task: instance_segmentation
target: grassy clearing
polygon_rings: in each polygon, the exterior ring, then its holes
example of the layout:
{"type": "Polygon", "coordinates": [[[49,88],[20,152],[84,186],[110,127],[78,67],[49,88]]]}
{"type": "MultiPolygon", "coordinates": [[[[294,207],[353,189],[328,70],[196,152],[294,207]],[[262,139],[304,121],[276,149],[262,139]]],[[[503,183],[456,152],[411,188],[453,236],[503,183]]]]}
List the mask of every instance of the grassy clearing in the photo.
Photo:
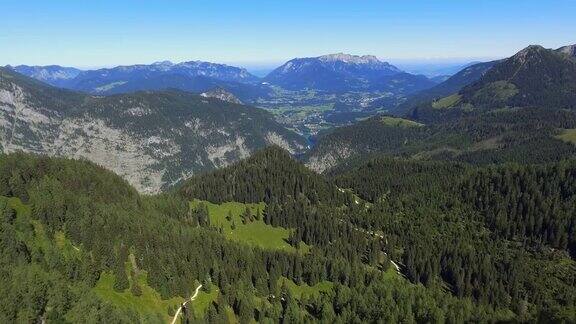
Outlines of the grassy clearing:
{"type": "Polygon", "coordinates": [[[44,253],[51,254],[53,253],[60,254],[66,259],[68,259],[80,257],[81,253],[80,249],[74,246],[70,240],[66,238],[63,232],[56,232],[52,237],[46,232],[42,223],[36,220],[32,219],[30,206],[23,203],[19,198],[14,198],[0,197],[0,203],[5,204],[15,210],[17,216],[15,221],[19,237],[24,240],[29,248],[36,250],[40,250],[44,253]]]}
{"type": "Polygon", "coordinates": [[[492,149],[496,149],[502,147],[500,143],[502,139],[505,136],[495,136],[497,137],[492,137],[482,141],[474,143],[470,149],[470,151],[488,150],[492,149]]]}
{"type": "Polygon", "coordinates": [[[34,250],[40,250],[44,252],[49,251],[53,248],[53,243],[48,236],[45,231],[42,224],[38,221],[31,219],[31,207],[25,204],[18,198],[11,197],[13,198],[4,198],[4,200],[8,206],[15,210],[17,217],[15,223],[18,230],[18,236],[25,241],[27,246],[34,250]]]}
{"type": "Polygon", "coordinates": [[[230,306],[227,306],[226,309],[227,316],[229,320],[228,323],[231,324],[235,324],[239,322],[237,319],[235,314],[233,310],[230,306]]]}
{"type": "Polygon", "coordinates": [[[289,289],[291,293],[296,299],[300,299],[305,296],[310,297],[315,296],[315,297],[323,293],[329,293],[332,291],[334,284],[329,281],[324,281],[320,282],[313,286],[310,286],[306,284],[298,285],[291,280],[282,276],[278,281],[278,287],[280,288],[284,285],[289,289]]]}
{"type": "MultiPolygon", "coordinates": [[[[115,276],[110,273],[103,273],[94,288],[95,293],[101,298],[111,303],[115,306],[121,309],[130,309],[140,314],[141,322],[169,322],[171,318],[168,313],[169,308],[177,309],[184,300],[182,297],[175,297],[168,300],[163,300],[158,292],[157,292],[147,284],[147,272],[139,271],[136,278],[129,277],[131,287],[134,279],[136,279],[141,288],[142,292],[140,296],[133,295],[129,288],[121,292],[114,291],[115,276]]],[[[126,266],[129,267],[129,261],[126,266]]]]}
{"type": "Polygon", "coordinates": [[[119,81],[117,82],[113,82],[109,84],[105,85],[95,88],[96,91],[101,92],[107,91],[112,89],[116,87],[124,84],[128,82],[126,81],[119,81]]]}
{"type": "Polygon", "coordinates": [[[455,95],[448,96],[440,99],[434,102],[433,101],[432,107],[435,109],[445,109],[453,107],[459,103],[462,97],[458,94],[453,94],[455,95]]]}
{"type": "Polygon", "coordinates": [[[563,141],[574,144],[576,145],[576,129],[564,129],[560,134],[555,137],[563,141]]]}
{"type": "Polygon", "coordinates": [[[0,197],[0,199],[10,207],[15,210],[18,215],[20,215],[28,217],[31,215],[31,207],[25,204],[18,198],[12,197],[13,198],[4,197],[0,197]]]}
{"type": "Polygon", "coordinates": [[[389,126],[400,127],[406,127],[404,128],[413,127],[418,127],[423,126],[423,124],[413,121],[406,119],[395,117],[386,116],[381,119],[382,123],[389,126]]]}
{"type": "Polygon", "coordinates": [[[219,294],[219,291],[216,286],[213,285],[208,293],[204,291],[204,287],[199,291],[198,295],[191,305],[195,313],[197,318],[203,318],[207,311],[211,303],[215,302],[219,294]]]}
{"type": "Polygon", "coordinates": [[[80,257],[82,253],[82,250],[78,247],[73,244],[70,240],[66,238],[64,233],[59,231],[54,234],[54,238],[56,246],[61,250],[65,257],[69,258],[76,257],[80,257]]]}
{"type": "Polygon", "coordinates": [[[519,91],[517,87],[513,84],[509,82],[505,81],[496,81],[486,85],[481,89],[474,95],[474,99],[479,101],[494,102],[504,102],[510,98],[516,95],[519,91]]]}
{"type": "MultiPolygon", "coordinates": [[[[294,247],[287,243],[287,239],[293,230],[279,227],[275,227],[265,224],[261,216],[266,206],[265,203],[251,204],[247,204],[236,202],[229,202],[221,204],[215,204],[205,201],[195,200],[190,203],[190,208],[196,208],[201,202],[207,206],[211,225],[217,228],[222,228],[222,232],[228,239],[267,249],[278,250],[282,250],[294,252],[298,251],[294,247]],[[247,207],[253,215],[260,214],[259,218],[243,224],[241,216],[245,211],[247,207]]],[[[304,252],[309,248],[303,244],[298,250],[304,252]]]]}
{"type": "Polygon", "coordinates": [[[391,265],[386,270],[384,273],[384,275],[385,279],[390,280],[395,280],[403,278],[402,275],[399,274],[393,264],[389,264],[391,265]]]}
{"type": "Polygon", "coordinates": [[[347,193],[351,194],[354,199],[354,202],[357,204],[362,204],[368,208],[368,207],[372,206],[372,203],[369,202],[364,200],[354,192],[355,191],[349,188],[338,188],[339,191],[343,193],[347,193]]]}

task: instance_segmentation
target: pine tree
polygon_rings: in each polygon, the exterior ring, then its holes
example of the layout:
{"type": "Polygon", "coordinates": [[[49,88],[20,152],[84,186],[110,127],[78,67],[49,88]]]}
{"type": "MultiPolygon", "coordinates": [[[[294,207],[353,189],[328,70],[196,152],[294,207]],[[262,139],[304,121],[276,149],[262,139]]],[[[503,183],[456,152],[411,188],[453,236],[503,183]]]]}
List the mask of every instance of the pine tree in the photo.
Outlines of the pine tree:
{"type": "Polygon", "coordinates": [[[128,259],[128,249],[125,244],[120,244],[118,255],[117,259],[115,263],[115,278],[114,289],[119,292],[123,291],[129,288],[129,281],[127,276],[126,271],[125,265],[128,259]]]}

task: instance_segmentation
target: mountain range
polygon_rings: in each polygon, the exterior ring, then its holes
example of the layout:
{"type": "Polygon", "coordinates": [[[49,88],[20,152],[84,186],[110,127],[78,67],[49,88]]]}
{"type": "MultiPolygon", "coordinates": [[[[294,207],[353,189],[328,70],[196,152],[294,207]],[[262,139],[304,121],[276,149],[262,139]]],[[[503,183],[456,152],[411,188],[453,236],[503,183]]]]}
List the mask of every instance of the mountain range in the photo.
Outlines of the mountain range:
{"type": "Polygon", "coordinates": [[[484,61],[457,62],[429,60],[425,60],[421,61],[398,61],[395,65],[406,72],[414,74],[421,74],[433,79],[444,80],[453,75],[472,65],[483,62],[484,61]]]}
{"type": "MultiPolygon", "coordinates": [[[[109,88],[110,93],[122,90],[125,94],[99,97],[48,87],[3,69],[4,99],[4,131],[3,150],[8,152],[20,149],[33,152],[76,157],[83,156],[102,164],[109,164],[111,169],[128,178],[141,191],[157,191],[179,181],[189,174],[222,166],[249,155],[252,151],[270,144],[278,144],[295,154],[303,153],[307,145],[306,141],[274,121],[272,117],[259,110],[239,105],[252,100],[237,96],[234,90],[258,87],[271,88],[242,69],[200,62],[176,64],[161,62],[149,66],[141,65],[81,72],[53,67],[49,69],[17,67],[13,68],[46,80],[69,80],[70,84],[99,85],[114,80],[133,80],[109,88]],[[175,90],[155,92],[137,92],[141,88],[163,88],[160,84],[201,93],[200,97],[175,90]],[[108,158],[95,160],[105,152],[128,155],[133,165],[125,165],[108,158]],[[192,79],[207,81],[211,86],[189,89],[192,79]],[[126,143],[109,152],[110,143],[117,143],[121,140],[126,143]],[[84,142],[90,143],[93,152],[81,149],[84,142]],[[166,122],[147,124],[153,116],[166,122]],[[193,162],[187,152],[195,152],[200,155],[193,162]],[[179,117],[180,113],[186,113],[186,122],[179,117]],[[209,146],[201,146],[202,141],[211,142],[209,146]],[[182,80],[182,84],[170,84],[175,80],[182,80]],[[158,171],[163,162],[170,164],[158,171]],[[174,155],[183,160],[174,163],[174,155]],[[75,143],[67,148],[63,142],[75,143]],[[106,110],[102,105],[116,108],[106,110]],[[13,122],[22,118],[22,124],[13,122]],[[196,109],[184,109],[189,105],[196,109]]],[[[498,149],[515,141],[509,140],[511,123],[506,122],[499,131],[485,123],[495,117],[482,115],[484,110],[527,108],[539,108],[531,117],[542,114],[542,109],[576,109],[576,64],[574,45],[551,50],[538,46],[531,46],[507,59],[470,65],[438,85],[431,86],[426,78],[405,73],[373,56],[338,54],[291,60],[271,73],[263,82],[294,89],[322,89],[326,91],[385,91],[409,94],[408,100],[391,112],[407,116],[410,120],[387,117],[377,117],[334,131],[323,132],[316,146],[305,155],[308,165],[319,172],[332,169],[350,157],[383,152],[399,154],[407,149],[416,151],[410,153],[438,157],[439,152],[460,160],[473,152],[474,146],[464,147],[419,137],[447,138],[467,136],[458,126],[466,115],[465,129],[477,123],[484,133],[493,136],[466,139],[477,145],[483,141],[491,141],[489,147],[498,149]],[[428,84],[423,90],[417,91],[424,82],[428,84]]],[[[322,114],[326,119],[338,121],[342,118],[365,118],[371,115],[354,109],[353,105],[341,101],[334,110],[322,114]]],[[[572,117],[567,116],[564,126],[556,122],[542,123],[550,128],[534,137],[530,137],[532,141],[547,141],[555,138],[558,129],[570,129],[572,117]]],[[[512,111],[504,117],[524,113],[512,111]]]]}
{"type": "Polygon", "coordinates": [[[177,74],[192,77],[202,76],[224,81],[239,82],[256,82],[258,78],[249,73],[246,69],[220,64],[198,61],[193,61],[178,63],[176,64],[169,61],[163,61],[148,65],[142,64],[82,71],[76,68],[64,67],[56,65],[48,66],[31,66],[21,65],[9,67],[20,73],[46,82],[53,85],[51,80],[66,80],[70,83],[66,87],[77,87],[88,80],[95,80],[91,83],[101,83],[111,81],[123,81],[133,79],[139,79],[152,78],[161,75],[166,75],[177,74]]]}
{"type": "Polygon", "coordinates": [[[224,166],[250,155],[253,151],[273,144],[281,146],[295,154],[303,151],[307,144],[303,138],[279,125],[270,114],[262,110],[216,99],[176,90],[168,90],[152,92],[140,92],[102,97],[52,87],[16,73],[3,67],[0,71],[0,100],[1,150],[6,153],[19,150],[55,156],[89,159],[121,175],[142,192],[158,192],[197,172],[224,166]]]}
{"type": "Polygon", "coordinates": [[[134,65],[83,71],[73,68],[57,66],[49,66],[45,67],[20,65],[8,68],[25,75],[58,87],[99,95],[117,94],[145,90],[155,90],[178,89],[198,93],[209,91],[215,88],[223,88],[233,92],[244,100],[250,101],[260,97],[266,97],[271,90],[258,85],[258,78],[250,74],[246,69],[220,64],[198,61],[183,62],[176,64],[166,61],[145,65],[134,65]]]}
{"type": "Polygon", "coordinates": [[[101,95],[115,94],[141,90],[158,90],[172,88],[195,92],[203,92],[219,87],[231,92],[243,100],[252,101],[267,97],[271,91],[266,85],[271,84],[289,90],[302,90],[307,89],[332,92],[353,91],[387,91],[397,94],[409,94],[433,86],[435,82],[423,76],[406,73],[397,68],[370,55],[360,56],[339,53],[312,58],[299,58],[291,60],[269,73],[265,78],[261,79],[249,73],[246,69],[220,64],[197,61],[186,62],[175,64],[167,61],[144,65],[121,66],[96,70],[82,71],[72,68],[57,66],[31,66],[21,65],[10,68],[18,72],[56,86],[101,95]]]}

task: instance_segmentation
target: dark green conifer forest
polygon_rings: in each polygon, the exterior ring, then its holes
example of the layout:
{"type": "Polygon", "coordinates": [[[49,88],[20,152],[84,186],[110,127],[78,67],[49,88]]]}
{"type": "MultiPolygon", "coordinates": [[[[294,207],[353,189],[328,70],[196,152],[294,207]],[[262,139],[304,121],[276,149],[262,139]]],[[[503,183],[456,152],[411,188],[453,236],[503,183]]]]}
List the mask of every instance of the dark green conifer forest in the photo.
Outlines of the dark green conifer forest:
{"type": "MultiPolygon", "coordinates": [[[[177,190],[154,196],[142,196],[117,176],[89,162],[15,154],[0,157],[1,257],[0,322],[32,322],[41,319],[51,322],[164,322],[174,314],[177,302],[155,313],[124,305],[110,296],[129,296],[138,302],[152,288],[162,301],[190,297],[199,282],[204,286],[200,294],[205,302],[192,302],[185,315],[195,322],[221,323],[226,322],[382,322],[557,321],[574,322],[576,305],[575,221],[576,191],[576,164],[572,161],[533,165],[505,164],[497,166],[475,166],[458,162],[412,161],[387,157],[376,158],[340,174],[325,177],[311,172],[279,148],[269,148],[233,166],[192,178],[177,190]],[[192,209],[187,202],[194,199],[212,202],[266,203],[260,220],[274,227],[292,229],[286,243],[296,248],[292,251],[276,250],[231,241],[210,221],[209,208],[204,202],[192,209]],[[114,279],[107,291],[101,288],[107,278],[114,279]],[[146,273],[146,281],[137,280],[138,273],[146,273]]],[[[238,214],[248,225],[259,220],[247,207],[238,214]]]]}

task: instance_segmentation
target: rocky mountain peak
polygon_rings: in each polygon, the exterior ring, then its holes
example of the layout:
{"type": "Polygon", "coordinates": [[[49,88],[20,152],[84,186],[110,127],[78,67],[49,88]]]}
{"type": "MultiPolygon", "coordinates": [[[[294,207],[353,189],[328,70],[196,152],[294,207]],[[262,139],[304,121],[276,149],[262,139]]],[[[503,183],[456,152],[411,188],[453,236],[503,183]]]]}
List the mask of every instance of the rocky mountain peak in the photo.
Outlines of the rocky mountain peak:
{"type": "Polygon", "coordinates": [[[560,53],[566,54],[572,57],[576,57],[576,44],[572,44],[574,45],[570,45],[562,47],[556,50],[560,53]]]}
{"type": "Polygon", "coordinates": [[[539,45],[530,45],[517,53],[517,54],[512,57],[512,59],[520,60],[522,62],[529,58],[539,54],[547,51],[545,48],[539,45]]]}
{"type": "Polygon", "coordinates": [[[372,55],[365,55],[361,56],[342,53],[337,53],[331,54],[321,56],[318,58],[322,61],[329,62],[340,61],[346,63],[359,64],[363,64],[380,63],[377,57],[372,55]]]}
{"type": "Polygon", "coordinates": [[[156,66],[161,66],[170,67],[174,65],[174,63],[168,60],[163,60],[165,61],[161,61],[155,62],[151,65],[156,66]]]}

